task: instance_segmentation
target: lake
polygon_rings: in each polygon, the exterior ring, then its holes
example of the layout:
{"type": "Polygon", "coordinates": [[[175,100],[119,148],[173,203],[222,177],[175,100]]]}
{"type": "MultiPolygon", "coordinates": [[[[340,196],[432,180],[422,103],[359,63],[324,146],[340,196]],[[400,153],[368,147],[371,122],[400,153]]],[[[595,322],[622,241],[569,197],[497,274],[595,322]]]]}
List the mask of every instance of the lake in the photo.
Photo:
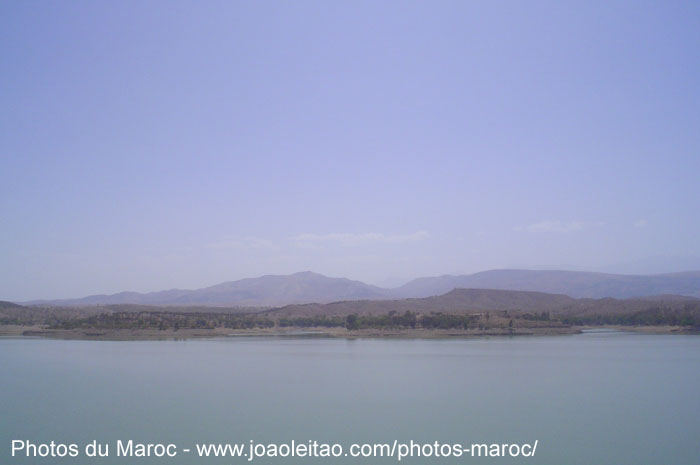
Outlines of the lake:
{"type": "Polygon", "coordinates": [[[0,464],[108,464],[159,463],[178,464],[287,463],[350,464],[399,463],[395,458],[255,458],[203,458],[180,451],[199,443],[275,443],[315,441],[341,444],[398,442],[443,443],[538,443],[535,458],[404,458],[400,463],[597,464],[700,464],[700,336],[596,332],[572,336],[454,339],[391,339],[265,338],[240,337],[173,341],[76,341],[33,338],[0,338],[1,393],[0,418],[0,464]],[[9,457],[12,439],[43,443],[78,443],[82,456],[64,459],[9,457]],[[176,457],[137,459],[113,456],[117,439],[148,443],[175,443],[180,453],[176,457]],[[82,447],[93,440],[110,445],[110,457],[83,458],[82,447]]]}

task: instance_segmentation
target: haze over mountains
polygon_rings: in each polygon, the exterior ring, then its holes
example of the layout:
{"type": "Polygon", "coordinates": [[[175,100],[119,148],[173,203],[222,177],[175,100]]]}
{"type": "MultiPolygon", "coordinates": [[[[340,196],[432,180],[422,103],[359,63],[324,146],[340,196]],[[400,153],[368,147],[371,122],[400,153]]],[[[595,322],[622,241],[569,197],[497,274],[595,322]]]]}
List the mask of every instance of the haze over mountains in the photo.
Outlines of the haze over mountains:
{"type": "Polygon", "coordinates": [[[76,299],[40,300],[24,303],[32,305],[57,305],[68,306],[128,304],[157,305],[272,306],[312,303],[326,303],[351,300],[379,300],[439,296],[457,288],[488,289],[541,292],[579,298],[626,298],[665,295],[675,295],[700,297],[700,271],[696,271],[651,275],[626,275],[570,271],[492,270],[468,275],[448,275],[433,277],[419,278],[397,288],[387,289],[344,278],[332,278],[312,272],[303,272],[286,275],[270,275],[227,282],[200,289],[190,290],[175,289],[148,293],[125,292],[109,295],[95,295],[76,299]]]}

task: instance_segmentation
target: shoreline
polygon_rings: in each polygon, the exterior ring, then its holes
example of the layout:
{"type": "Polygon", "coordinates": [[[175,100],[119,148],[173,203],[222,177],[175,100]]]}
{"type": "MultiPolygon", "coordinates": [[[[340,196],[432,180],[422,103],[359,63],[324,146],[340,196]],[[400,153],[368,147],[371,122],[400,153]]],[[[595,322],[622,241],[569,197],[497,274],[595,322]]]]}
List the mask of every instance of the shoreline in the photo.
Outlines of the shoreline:
{"type": "Polygon", "coordinates": [[[164,330],[102,329],[51,329],[41,326],[0,325],[0,336],[74,340],[148,341],[153,340],[175,340],[231,337],[313,337],[353,339],[358,338],[413,338],[430,339],[535,336],[548,336],[581,334],[588,331],[606,330],[645,334],[700,334],[699,330],[678,326],[622,326],[618,325],[594,326],[546,327],[519,328],[512,331],[502,328],[488,330],[432,329],[368,329],[348,330],[344,328],[274,328],[239,330],[228,328],[164,330]]]}

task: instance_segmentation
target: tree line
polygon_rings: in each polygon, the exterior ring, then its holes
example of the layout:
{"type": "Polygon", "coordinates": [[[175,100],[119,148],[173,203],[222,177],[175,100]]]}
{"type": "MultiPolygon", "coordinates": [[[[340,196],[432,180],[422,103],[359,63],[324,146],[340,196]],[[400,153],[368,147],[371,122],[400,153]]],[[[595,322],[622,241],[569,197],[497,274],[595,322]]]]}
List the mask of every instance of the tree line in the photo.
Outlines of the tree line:
{"type": "Polygon", "coordinates": [[[668,325],[700,328],[700,308],[695,304],[673,309],[655,307],[641,311],[620,313],[593,313],[581,315],[540,313],[496,312],[477,314],[453,314],[437,312],[422,314],[407,311],[402,314],[395,312],[377,315],[352,314],[341,316],[277,316],[266,313],[224,313],[149,311],[128,311],[109,312],[86,316],[52,314],[48,312],[39,312],[23,319],[18,315],[0,317],[0,324],[43,324],[55,329],[137,329],[162,330],[231,328],[238,329],[301,327],[345,328],[349,330],[374,329],[460,329],[464,330],[514,327],[540,325],[550,323],[558,325],[606,325],[649,326],[668,325]]]}

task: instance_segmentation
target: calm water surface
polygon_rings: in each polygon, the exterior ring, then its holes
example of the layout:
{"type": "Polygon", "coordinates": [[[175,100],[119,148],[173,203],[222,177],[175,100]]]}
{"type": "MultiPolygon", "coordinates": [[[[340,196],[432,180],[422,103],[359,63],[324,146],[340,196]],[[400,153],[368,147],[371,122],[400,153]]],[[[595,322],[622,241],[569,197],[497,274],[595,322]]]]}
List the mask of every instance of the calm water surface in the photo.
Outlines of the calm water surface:
{"type": "MultiPolygon", "coordinates": [[[[195,442],[274,442],[314,440],[337,443],[408,441],[462,443],[540,441],[535,459],[404,459],[403,463],[655,464],[700,464],[700,337],[642,335],[619,333],[596,333],[561,337],[421,340],[354,340],[311,338],[233,338],[210,340],[108,342],[10,338],[0,339],[0,464],[110,464],[155,463],[189,464],[250,463],[240,459],[201,459],[189,454],[167,459],[84,458],[60,459],[19,459],[9,457],[11,439],[84,444],[93,440],[114,444],[117,439],[173,443],[194,449],[195,442]]],[[[261,464],[311,463],[397,463],[395,459],[276,459],[250,461],[261,464]]]]}

